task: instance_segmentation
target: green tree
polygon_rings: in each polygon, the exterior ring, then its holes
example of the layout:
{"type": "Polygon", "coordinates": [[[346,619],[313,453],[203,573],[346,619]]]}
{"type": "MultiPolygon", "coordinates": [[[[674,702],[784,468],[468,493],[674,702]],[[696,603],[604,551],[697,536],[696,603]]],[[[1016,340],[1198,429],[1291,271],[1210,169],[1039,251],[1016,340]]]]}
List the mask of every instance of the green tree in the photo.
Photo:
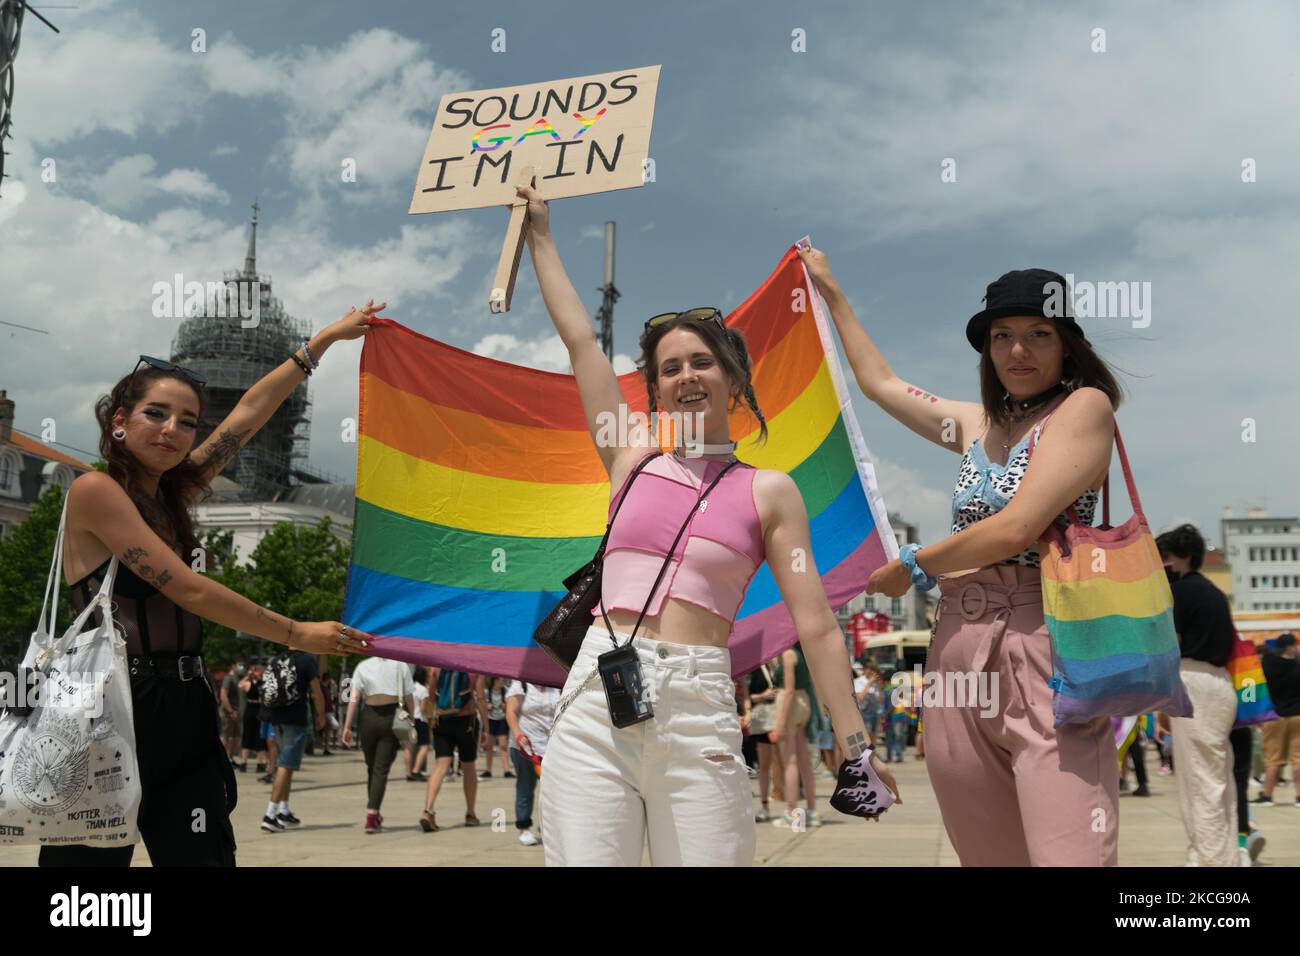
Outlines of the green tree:
{"type": "Polygon", "coordinates": [[[276,523],[260,541],[250,557],[244,593],[252,600],[262,606],[295,620],[304,621],[337,620],[341,618],[348,565],[350,558],[350,546],[335,535],[329,518],[325,517],[315,526],[304,527],[285,522],[276,523]]]}
{"type": "MultiPolygon", "coordinates": [[[[232,530],[210,529],[199,535],[204,554],[206,576],[233,591],[247,596],[248,568],[236,563],[232,530]]],[[[203,619],[204,659],[219,669],[226,668],[235,658],[252,656],[249,643],[238,638],[231,628],[203,619]]]]}
{"type": "MultiPolygon", "coordinates": [[[[39,618],[63,505],[64,491],[59,485],[51,485],[34,504],[32,512],[0,542],[0,661],[1,669],[12,672],[21,660],[39,618]]],[[[66,583],[61,586],[56,628],[63,629],[72,621],[66,583]]]]}

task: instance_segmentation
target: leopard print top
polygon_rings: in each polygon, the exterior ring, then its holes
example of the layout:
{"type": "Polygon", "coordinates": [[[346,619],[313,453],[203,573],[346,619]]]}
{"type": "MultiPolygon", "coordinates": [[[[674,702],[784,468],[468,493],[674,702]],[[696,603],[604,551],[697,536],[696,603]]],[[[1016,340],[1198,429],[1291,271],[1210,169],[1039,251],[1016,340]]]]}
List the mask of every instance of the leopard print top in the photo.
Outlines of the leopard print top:
{"type": "MultiPolygon", "coordinates": [[[[952,523],[950,533],[954,534],[998,512],[1007,505],[1016,492],[1028,466],[1030,434],[1027,434],[1009,453],[1006,466],[990,463],[979,438],[974,441],[962,459],[952,501],[952,523]]],[[[1084,524],[1092,525],[1098,498],[1098,491],[1088,489],[1073,504],[1084,524]]],[[[1042,565],[1037,546],[1031,545],[1027,550],[998,563],[1038,568],[1042,565]]],[[[1068,518],[1063,513],[1055,521],[1062,525],[1068,524],[1068,518]]],[[[1044,422],[1040,422],[1031,433],[1041,433],[1044,422]]]]}

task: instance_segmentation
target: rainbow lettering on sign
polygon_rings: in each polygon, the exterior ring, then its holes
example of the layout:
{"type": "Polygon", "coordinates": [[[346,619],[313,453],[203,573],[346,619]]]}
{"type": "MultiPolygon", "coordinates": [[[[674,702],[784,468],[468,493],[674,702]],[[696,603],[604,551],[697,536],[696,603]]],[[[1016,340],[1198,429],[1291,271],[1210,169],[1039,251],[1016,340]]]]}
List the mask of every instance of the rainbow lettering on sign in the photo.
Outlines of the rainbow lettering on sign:
{"type": "Polygon", "coordinates": [[[494,144],[490,147],[484,147],[479,144],[479,139],[489,130],[509,128],[509,124],[498,124],[481,128],[474,136],[471,141],[471,152],[477,151],[486,152],[490,152],[500,148],[501,145],[510,140],[509,136],[490,137],[488,141],[494,144]]]}
{"type": "Polygon", "coordinates": [[[590,120],[585,119],[580,113],[575,112],[573,115],[582,124],[582,128],[574,136],[575,141],[579,137],[589,128],[597,122],[606,112],[606,108],[601,108],[594,118],[590,120]]]}
{"type": "Polygon", "coordinates": [[[540,135],[548,133],[558,142],[561,138],[545,117],[537,120],[529,130],[523,134],[516,140],[514,145],[517,145],[525,139],[531,136],[540,135]]]}

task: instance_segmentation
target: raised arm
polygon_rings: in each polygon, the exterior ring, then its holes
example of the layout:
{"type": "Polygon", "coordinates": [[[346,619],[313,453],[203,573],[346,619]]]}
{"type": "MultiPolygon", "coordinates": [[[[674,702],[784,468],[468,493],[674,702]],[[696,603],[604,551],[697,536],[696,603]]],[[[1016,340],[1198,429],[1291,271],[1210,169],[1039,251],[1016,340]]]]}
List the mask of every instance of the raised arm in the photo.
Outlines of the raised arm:
{"type": "Polygon", "coordinates": [[[532,187],[520,186],[517,193],[528,199],[527,240],[545,306],[567,351],[577,383],[589,431],[607,473],[613,475],[616,467],[636,457],[640,449],[650,448],[649,430],[629,428],[629,448],[605,447],[597,439],[602,420],[617,422],[624,399],[611,363],[600,347],[591,319],[566,273],[549,227],[549,212],[547,204],[532,187]]]}
{"type": "Polygon", "coordinates": [[[262,607],[190,568],[147,524],[121,486],[105,473],[91,472],[77,478],[69,488],[68,513],[69,529],[77,525],[92,534],[130,570],[183,608],[207,620],[278,643],[317,654],[360,654],[369,636],[349,628],[347,636],[342,635],[339,622],[297,622],[262,607]]]}
{"type": "Polygon", "coordinates": [[[899,378],[866,332],[832,274],[825,254],[818,249],[800,247],[797,251],[827,304],[857,382],[864,395],[902,424],[922,437],[960,455],[979,433],[983,423],[984,413],[981,404],[942,398],[899,378]]]}
{"type": "MultiPolygon", "coordinates": [[[[806,508],[795,481],[785,472],[763,469],[755,476],[754,495],[762,524],[768,565],[794,622],[818,698],[830,715],[834,732],[850,763],[857,760],[870,746],[871,741],[853,693],[852,675],[845,639],[832,610],[813,559],[806,508]]],[[[898,786],[887,768],[873,753],[869,762],[897,800],[898,786]]],[[[787,650],[784,660],[787,690],[792,687],[793,654],[787,650]]],[[[787,705],[791,694],[786,694],[782,705],[787,705]]],[[[783,722],[789,710],[779,716],[783,722]]]]}
{"type": "MultiPolygon", "coordinates": [[[[292,357],[287,357],[283,362],[248,389],[231,412],[190,456],[193,461],[207,465],[209,478],[218,474],[270,418],[307,375],[292,357]]],[[[334,342],[359,338],[370,328],[370,318],[384,308],[386,303],[375,305],[371,299],[361,310],[353,309],[342,318],[318,332],[308,343],[313,358],[319,361],[334,342]]],[[[293,354],[306,364],[307,360],[303,349],[299,348],[293,354]]]]}

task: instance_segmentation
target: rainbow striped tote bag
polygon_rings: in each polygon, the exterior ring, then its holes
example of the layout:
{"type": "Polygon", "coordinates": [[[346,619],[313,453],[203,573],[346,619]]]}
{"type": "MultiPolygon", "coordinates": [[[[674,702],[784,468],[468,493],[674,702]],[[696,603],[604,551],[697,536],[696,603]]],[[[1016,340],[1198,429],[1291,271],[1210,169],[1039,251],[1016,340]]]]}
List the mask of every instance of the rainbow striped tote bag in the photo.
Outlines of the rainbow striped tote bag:
{"type": "Polygon", "coordinates": [[[1237,716],[1234,725],[1234,729],[1279,719],[1274,709],[1255,645],[1234,632],[1234,647],[1227,668],[1238,698],[1237,716]]]}
{"type": "MultiPolygon", "coordinates": [[[[1041,577],[1045,618],[1053,648],[1054,725],[1083,722],[1102,716],[1123,717],[1157,710],[1179,717],[1191,716],[1192,706],[1179,674],[1180,652],[1172,616],[1173,599],[1164,567],[1139,499],[1118,426],[1114,435],[1134,514],[1119,528],[1110,526],[1108,477],[1102,488],[1103,522],[1099,528],[1084,525],[1072,504],[1067,510],[1068,526],[1054,521],[1041,537],[1041,577]]],[[[1038,434],[1030,441],[1030,456],[1038,434]]]]}

